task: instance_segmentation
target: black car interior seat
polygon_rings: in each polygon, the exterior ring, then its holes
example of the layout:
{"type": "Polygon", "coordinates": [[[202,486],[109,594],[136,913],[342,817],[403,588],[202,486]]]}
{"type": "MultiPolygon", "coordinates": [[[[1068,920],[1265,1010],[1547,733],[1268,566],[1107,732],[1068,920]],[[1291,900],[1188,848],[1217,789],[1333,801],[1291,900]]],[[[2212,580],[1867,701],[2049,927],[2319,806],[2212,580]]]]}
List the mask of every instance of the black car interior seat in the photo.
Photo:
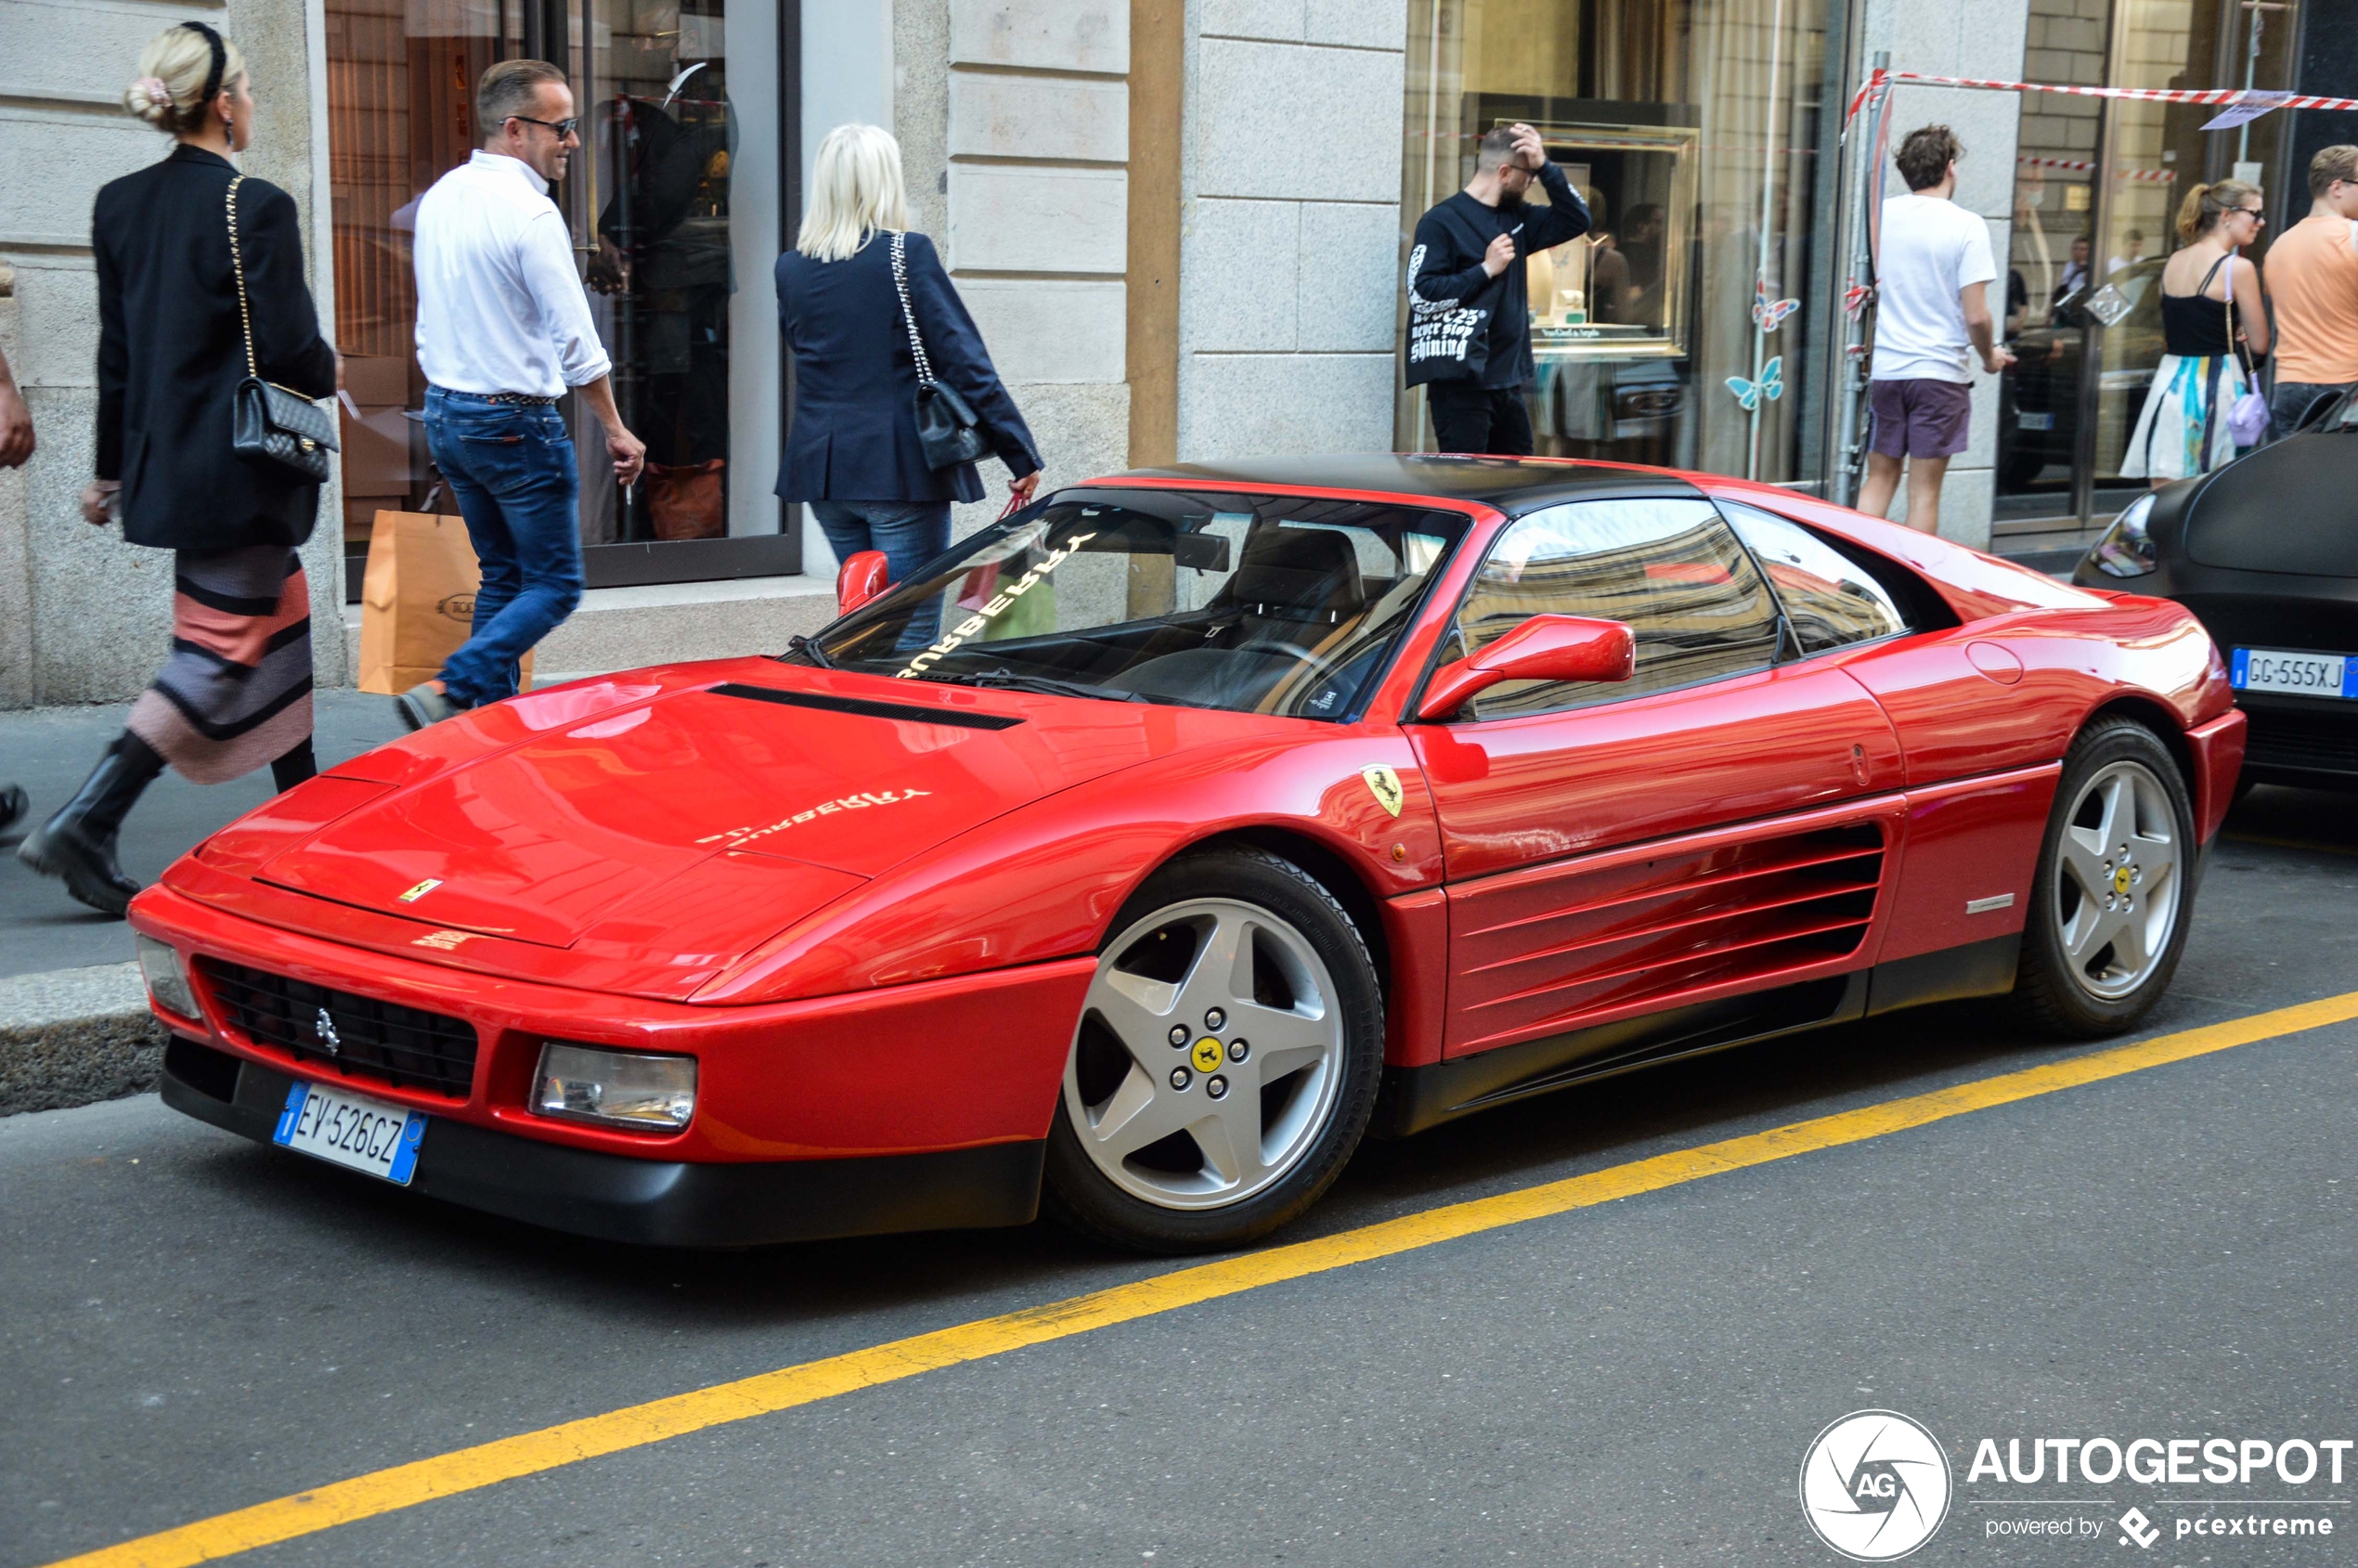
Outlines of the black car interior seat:
{"type": "Polygon", "coordinates": [[[1334,529],[1281,526],[1260,528],[1248,537],[1238,567],[1207,610],[1228,623],[1211,644],[1159,656],[1131,668],[1110,684],[1152,696],[1235,709],[1253,709],[1288,675],[1320,658],[1318,650],[1367,607],[1367,592],[1351,538],[1334,529]]]}

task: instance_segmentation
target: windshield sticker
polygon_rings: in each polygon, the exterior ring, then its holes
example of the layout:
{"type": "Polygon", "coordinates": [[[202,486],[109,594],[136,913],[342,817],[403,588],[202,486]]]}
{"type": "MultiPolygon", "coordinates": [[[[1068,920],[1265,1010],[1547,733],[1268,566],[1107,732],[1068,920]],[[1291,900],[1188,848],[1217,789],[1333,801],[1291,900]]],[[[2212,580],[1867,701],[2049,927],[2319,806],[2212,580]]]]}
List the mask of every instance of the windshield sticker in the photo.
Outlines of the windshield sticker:
{"type": "Polygon", "coordinates": [[[978,633],[1043,579],[1096,533],[1085,532],[1077,535],[983,604],[939,641],[915,655],[905,667],[896,673],[895,679],[913,678],[978,633]]]}
{"type": "Polygon", "coordinates": [[[829,814],[900,803],[933,793],[913,787],[853,795],[828,800],[763,826],[732,828],[694,840],[701,845],[723,843],[730,849],[742,848],[748,843],[829,814]]]}

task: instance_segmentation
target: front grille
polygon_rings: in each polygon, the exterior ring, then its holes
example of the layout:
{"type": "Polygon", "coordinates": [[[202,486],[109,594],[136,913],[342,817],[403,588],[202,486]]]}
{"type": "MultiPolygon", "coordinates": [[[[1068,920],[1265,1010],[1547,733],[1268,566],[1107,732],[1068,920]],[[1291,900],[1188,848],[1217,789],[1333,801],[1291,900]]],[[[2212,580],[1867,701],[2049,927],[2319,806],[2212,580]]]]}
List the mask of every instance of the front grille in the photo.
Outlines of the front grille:
{"type": "Polygon", "coordinates": [[[2358,772],[2358,704],[2344,711],[2326,712],[2255,706],[2247,709],[2248,725],[2246,761],[2255,766],[2307,769],[2338,772],[2358,772]]]}
{"type": "Polygon", "coordinates": [[[198,965],[226,1023],[260,1045],[278,1048],[344,1078],[374,1078],[390,1085],[464,1098],[471,1093],[478,1040],[473,1027],[463,1020],[327,988],[205,956],[198,965]]]}

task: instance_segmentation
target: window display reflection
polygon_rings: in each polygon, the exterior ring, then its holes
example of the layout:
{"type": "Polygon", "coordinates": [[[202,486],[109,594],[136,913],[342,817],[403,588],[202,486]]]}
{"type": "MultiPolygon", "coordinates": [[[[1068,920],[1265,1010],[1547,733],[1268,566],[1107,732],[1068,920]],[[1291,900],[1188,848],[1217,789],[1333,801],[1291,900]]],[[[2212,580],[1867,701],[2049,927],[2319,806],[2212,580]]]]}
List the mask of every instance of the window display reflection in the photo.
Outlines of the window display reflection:
{"type": "MultiPolygon", "coordinates": [[[[1467,183],[1481,136],[1498,123],[1530,123],[1592,211],[1590,234],[1526,259],[1535,375],[1524,390],[1540,454],[1705,468],[1782,480],[1802,473],[1801,434],[1812,415],[1807,305],[1756,327],[1755,303],[1817,297],[1809,278],[1817,208],[1824,12],[1768,0],[1639,0],[1606,6],[1564,0],[1411,0],[1403,209],[1420,213],[1467,183]],[[1730,382],[1755,389],[1748,406],[1730,382]]],[[[1433,447],[1423,392],[1400,396],[1394,440],[1406,450],[1433,447]]]]}
{"type": "MultiPolygon", "coordinates": [[[[615,485],[588,410],[567,408],[582,457],[582,535],[590,586],[716,575],[674,554],[654,566],[643,549],[598,553],[601,546],[721,538],[731,533],[732,375],[774,376],[772,362],[732,366],[732,312],[738,286],[734,227],[758,220],[768,249],[777,205],[775,156],[760,149],[752,205],[739,204],[740,121],[731,97],[726,0],[325,0],[338,344],[345,356],[342,440],[347,551],[364,551],[378,511],[449,512],[419,426],[426,386],[415,358],[410,215],[421,194],[481,142],[473,97],[483,71],[502,58],[546,58],[565,69],[583,115],[584,151],[551,195],[572,229],[624,421],[648,443],[647,473],[628,490],[615,485]]],[[[758,17],[744,45],[762,135],[775,134],[775,24],[758,17]]]]}
{"type": "Polygon", "coordinates": [[[734,289],[730,232],[730,175],[737,132],[728,99],[724,19],[672,5],[625,5],[598,58],[596,246],[588,281],[608,301],[603,325],[624,420],[649,443],[647,479],[608,511],[611,539],[702,539],[726,534],[729,443],[729,312],[734,289]]]}

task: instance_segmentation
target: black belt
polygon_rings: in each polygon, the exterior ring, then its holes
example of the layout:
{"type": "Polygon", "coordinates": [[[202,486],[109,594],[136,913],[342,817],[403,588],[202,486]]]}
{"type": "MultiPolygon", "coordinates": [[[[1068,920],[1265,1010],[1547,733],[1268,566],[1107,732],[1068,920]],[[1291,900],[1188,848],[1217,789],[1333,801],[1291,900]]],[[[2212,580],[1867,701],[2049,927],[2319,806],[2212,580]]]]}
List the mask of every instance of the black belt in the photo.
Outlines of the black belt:
{"type": "Polygon", "coordinates": [[[559,397],[504,392],[490,394],[477,395],[489,401],[505,404],[534,407],[551,407],[559,402],[559,397]]]}

